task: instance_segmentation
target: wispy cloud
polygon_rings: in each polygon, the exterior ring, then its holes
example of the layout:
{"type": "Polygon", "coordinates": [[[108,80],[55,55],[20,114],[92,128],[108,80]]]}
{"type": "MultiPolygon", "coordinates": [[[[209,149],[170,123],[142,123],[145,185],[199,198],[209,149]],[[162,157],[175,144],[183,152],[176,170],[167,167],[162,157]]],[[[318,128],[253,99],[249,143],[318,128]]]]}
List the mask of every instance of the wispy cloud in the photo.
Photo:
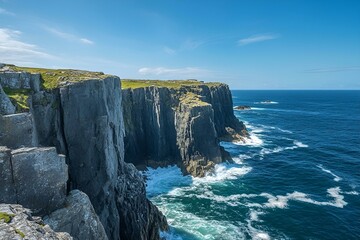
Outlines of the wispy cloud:
{"type": "Polygon", "coordinates": [[[194,78],[203,76],[207,75],[212,72],[206,69],[195,67],[176,68],[172,68],[160,67],[153,68],[143,67],[145,68],[141,68],[137,71],[142,75],[151,75],[167,77],[188,78],[194,78]]]}
{"type": "Polygon", "coordinates": [[[310,69],[303,71],[306,73],[320,73],[337,72],[354,71],[360,71],[360,66],[347,66],[343,67],[336,67],[322,68],[318,68],[310,69]]]}
{"type": "Polygon", "coordinates": [[[164,46],[163,49],[164,52],[170,55],[172,55],[176,54],[176,50],[166,46],[164,46]]]}
{"type": "Polygon", "coordinates": [[[14,13],[2,8],[0,8],[0,14],[6,15],[15,16],[15,13],[14,13]]]}
{"type": "Polygon", "coordinates": [[[45,27],[45,31],[46,30],[54,35],[69,41],[79,42],[80,43],[90,45],[94,44],[94,42],[93,41],[86,38],[76,36],[76,35],[70,33],[64,32],[54,28],[49,27],[45,27]]]}
{"type": "Polygon", "coordinates": [[[193,50],[205,44],[207,42],[205,41],[189,39],[187,39],[184,41],[175,48],[171,48],[167,46],[164,46],[163,49],[164,52],[170,55],[174,55],[174,54],[185,51],[193,50]]]}
{"type": "Polygon", "coordinates": [[[254,35],[247,38],[245,38],[238,40],[238,45],[241,46],[247,45],[249,44],[261,42],[275,39],[279,38],[279,35],[275,34],[263,34],[259,35],[254,35]]]}
{"type": "Polygon", "coordinates": [[[38,58],[44,59],[55,58],[55,57],[40,50],[38,46],[20,40],[21,35],[20,31],[4,28],[0,28],[0,51],[1,61],[5,62],[14,63],[19,63],[31,61],[35,59],[40,59],[38,58]]]}

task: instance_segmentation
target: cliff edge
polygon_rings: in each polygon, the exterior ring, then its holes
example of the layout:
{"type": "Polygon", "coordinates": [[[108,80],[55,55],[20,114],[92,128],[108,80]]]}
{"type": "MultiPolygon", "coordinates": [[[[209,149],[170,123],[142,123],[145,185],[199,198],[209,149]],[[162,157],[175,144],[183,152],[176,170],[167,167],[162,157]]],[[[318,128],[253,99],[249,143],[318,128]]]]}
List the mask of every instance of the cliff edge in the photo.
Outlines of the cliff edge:
{"type": "Polygon", "coordinates": [[[190,174],[196,177],[203,177],[214,165],[230,158],[229,154],[219,145],[219,141],[241,141],[248,135],[245,126],[234,116],[231,92],[226,84],[218,83],[204,83],[196,80],[174,81],[132,80],[123,80],[123,107],[125,130],[125,161],[133,163],[139,167],[150,166],[154,167],[175,164],[179,165],[185,174],[190,174]]]}

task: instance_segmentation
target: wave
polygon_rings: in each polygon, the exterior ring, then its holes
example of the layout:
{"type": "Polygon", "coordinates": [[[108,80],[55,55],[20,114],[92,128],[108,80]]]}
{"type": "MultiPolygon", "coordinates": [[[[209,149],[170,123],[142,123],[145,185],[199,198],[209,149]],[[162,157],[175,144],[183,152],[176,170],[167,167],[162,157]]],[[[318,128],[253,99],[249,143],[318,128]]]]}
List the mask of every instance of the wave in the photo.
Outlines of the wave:
{"type": "Polygon", "coordinates": [[[260,151],[260,155],[263,156],[269,154],[271,154],[281,152],[287,150],[293,150],[299,148],[307,148],[308,146],[308,145],[296,140],[294,140],[293,143],[295,145],[288,147],[277,147],[272,149],[266,148],[261,149],[260,151]]]}
{"type": "Polygon", "coordinates": [[[333,176],[334,177],[334,181],[338,182],[342,180],[342,178],[338,176],[329,170],[325,168],[320,164],[321,165],[317,165],[317,167],[321,169],[323,171],[333,176]]]}
{"type": "Polygon", "coordinates": [[[187,186],[191,184],[192,180],[190,176],[183,176],[182,172],[181,172],[180,168],[175,165],[173,166],[163,167],[159,167],[155,169],[148,167],[147,170],[142,172],[145,177],[147,178],[146,185],[147,194],[151,197],[157,195],[169,192],[176,187],[187,186]]]}
{"type": "Polygon", "coordinates": [[[212,172],[207,173],[205,177],[201,178],[194,177],[193,180],[194,184],[205,183],[210,183],[222,181],[227,180],[232,180],[244,175],[248,173],[252,170],[252,168],[247,166],[239,167],[239,165],[237,164],[222,163],[220,164],[215,165],[214,171],[212,172]]]}
{"type": "Polygon", "coordinates": [[[234,144],[244,146],[249,146],[258,147],[262,145],[264,144],[262,143],[264,143],[262,139],[261,139],[256,135],[250,132],[250,136],[248,138],[244,138],[244,140],[242,141],[234,142],[234,144]]]}
{"type": "Polygon", "coordinates": [[[272,101],[263,101],[259,102],[254,102],[254,104],[277,104],[280,102],[272,101]]]}

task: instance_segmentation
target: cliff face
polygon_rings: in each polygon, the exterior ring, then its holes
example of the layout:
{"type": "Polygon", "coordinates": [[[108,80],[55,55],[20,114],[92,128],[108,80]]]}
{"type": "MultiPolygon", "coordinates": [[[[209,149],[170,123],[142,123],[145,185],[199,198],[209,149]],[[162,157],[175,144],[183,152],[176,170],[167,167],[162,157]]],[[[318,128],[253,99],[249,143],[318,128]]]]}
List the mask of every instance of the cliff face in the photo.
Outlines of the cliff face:
{"type": "MultiPolygon", "coordinates": [[[[0,85],[7,85],[6,90],[2,96],[7,107],[2,109],[9,109],[9,101],[17,110],[26,112],[14,114],[8,111],[6,115],[0,115],[0,145],[4,146],[0,153],[0,189],[4,189],[9,194],[1,194],[0,202],[21,204],[33,210],[40,208],[36,213],[45,217],[47,223],[55,230],[68,232],[76,239],[130,239],[159,239],[159,230],[167,230],[166,220],[161,213],[146,197],[144,179],[132,165],[124,162],[124,147],[123,143],[124,127],[121,109],[121,93],[120,78],[112,76],[76,81],[71,79],[52,89],[44,89],[40,86],[34,87],[37,77],[15,78],[7,76],[27,76],[29,75],[3,71],[0,75],[0,85]],[[17,97],[24,92],[24,86],[29,88],[26,92],[27,105],[23,106],[17,97]],[[19,197],[20,191],[16,188],[17,184],[27,188],[28,196],[19,197]],[[44,180],[41,174],[47,165],[50,180],[44,180]],[[48,207],[40,205],[48,199],[56,200],[48,207]],[[48,146],[57,148],[50,148],[52,156],[43,153],[48,146]],[[20,147],[34,147],[30,150],[15,150],[20,147]],[[71,189],[78,189],[85,193],[71,193],[71,189]],[[16,175],[17,165],[23,171],[16,175]],[[41,199],[43,195],[37,195],[38,191],[43,192],[46,198],[41,199]],[[81,210],[77,206],[82,203],[86,204],[81,210]],[[60,163],[66,166],[65,168],[55,167],[60,163]],[[32,182],[39,190],[29,186],[32,182]],[[26,174],[25,169],[35,169],[26,174]],[[20,85],[11,81],[21,81],[20,85]],[[84,225],[74,226],[76,222],[84,225]],[[28,80],[30,84],[23,84],[28,80]],[[92,208],[96,214],[92,214],[92,208]]],[[[71,69],[71,76],[76,76],[77,72],[71,69]]],[[[59,73],[66,74],[65,70],[59,73]]]]}
{"type": "Polygon", "coordinates": [[[240,140],[247,134],[245,126],[237,120],[233,113],[233,107],[231,93],[227,85],[223,84],[212,84],[208,85],[199,83],[195,85],[185,85],[178,87],[164,87],[154,86],[123,89],[123,106],[125,129],[125,161],[133,163],[138,166],[159,166],[171,164],[177,164],[182,168],[184,173],[188,173],[194,176],[204,176],[206,171],[210,169],[217,163],[222,162],[227,155],[219,145],[219,139],[230,140],[236,139],[240,140]]]}

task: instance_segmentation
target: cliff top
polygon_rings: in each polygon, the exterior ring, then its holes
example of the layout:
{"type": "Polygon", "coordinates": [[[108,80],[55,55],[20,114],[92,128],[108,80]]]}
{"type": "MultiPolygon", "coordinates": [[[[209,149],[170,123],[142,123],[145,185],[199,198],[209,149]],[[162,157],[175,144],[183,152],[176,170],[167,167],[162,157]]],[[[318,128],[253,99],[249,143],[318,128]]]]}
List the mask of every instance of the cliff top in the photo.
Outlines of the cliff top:
{"type": "Polygon", "coordinates": [[[83,81],[91,79],[103,79],[112,75],[103,74],[103,72],[96,72],[80,70],[68,69],[47,69],[43,68],[21,67],[13,65],[4,65],[0,70],[4,71],[23,72],[27,72],[35,74],[36,73],[40,74],[42,78],[42,84],[45,89],[50,89],[57,88],[61,82],[74,82],[83,81]]]}
{"type": "Polygon", "coordinates": [[[209,82],[207,83],[193,79],[185,80],[143,80],[127,79],[123,79],[121,80],[122,84],[122,88],[125,89],[132,88],[130,89],[148,87],[153,86],[160,87],[175,88],[179,88],[183,86],[201,86],[199,85],[216,86],[221,85],[221,83],[215,82],[209,82]]]}

